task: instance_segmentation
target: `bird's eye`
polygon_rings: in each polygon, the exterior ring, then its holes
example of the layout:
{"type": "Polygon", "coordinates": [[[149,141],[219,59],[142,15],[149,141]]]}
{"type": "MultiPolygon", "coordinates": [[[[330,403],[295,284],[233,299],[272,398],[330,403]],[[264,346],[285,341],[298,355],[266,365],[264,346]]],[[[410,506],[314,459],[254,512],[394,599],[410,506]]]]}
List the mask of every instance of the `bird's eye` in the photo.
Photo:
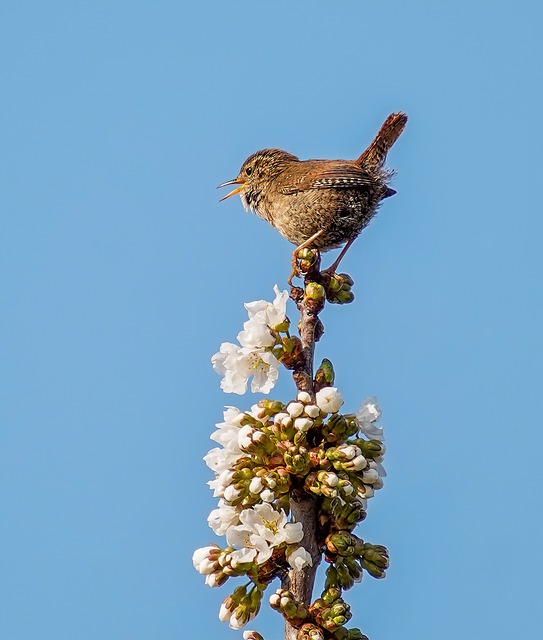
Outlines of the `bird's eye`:
{"type": "Polygon", "coordinates": [[[246,175],[249,176],[251,175],[253,171],[252,167],[247,167],[245,170],[246,175]]]}

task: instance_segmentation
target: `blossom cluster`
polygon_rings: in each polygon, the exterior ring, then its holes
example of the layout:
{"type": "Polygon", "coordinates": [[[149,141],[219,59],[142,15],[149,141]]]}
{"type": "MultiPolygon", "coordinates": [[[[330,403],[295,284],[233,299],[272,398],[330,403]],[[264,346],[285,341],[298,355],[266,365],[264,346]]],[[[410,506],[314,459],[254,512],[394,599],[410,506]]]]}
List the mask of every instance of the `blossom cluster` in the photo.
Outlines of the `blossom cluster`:
{"type": "Polygon", "coordinates": [[[300,570],[314,562],[304,545],[302,523],[288,521],[290,493],[294,483],[301,484],[306,492],[321,497],[321,536],[330,562],[338,566],[343,563],[329,540],[330,534],[350,532],[364,518],[368,499],[380,488],[385,474],[381,462],[384,450],[382,429],[375,424],[381,414],[374,398],[366,400],[357,414],[340,414],[343,398],[336,387],[326,387],[317,392],[314,401],[307,392],[300,392],[296,399],[286,404],[264,399],[245,412],[233,407],[227,407],[211,438],[221,446],[211,449],[204,459],[216,476],[209,484],[219,502],[208,518],[209,525],[217,535],[226,536],[227,547],[223,548],[213,545],[196,551],[193,558],[195,568],[206,577],[206,584],[213,587],[222,585],[229,577],[247,575],[254,584],[253,591],[228,597],[220,614],[234,629],[243,626],[258,612],[263,591],[272,579],[290,569],[300,570]]]}
{"type": "Polygon", "coordinates": [[[274,288],[276,296],[272,303],[262,300],[244,304],[250,318],[244,323],[244,327],[237,337],[239,345],[227,342],[221,344],[220,351],[212,357],[213,368],[222,376],[221,387],[225,393],[243,394],[247,391],[248,381],[252,376],[251,387],[252,392],[268,393],[274,387],[278,377],[279,362],[272,349],[278,344],[280,333],[288,331],[289,322],[286,316],[286,307],[288,296],[287,290],[280,292],[276,284],[274,288]]]}
{"type": "MultiPolygon", "coordinates": [[[[367,502],[382,485],[385,473],[382,463],[384,453],[383,430],[378,424],[381,414],[375,397],[365,400],[357,413],[341,413],[344,398],[334,384],[333,366],[325,360],[315,375],[315,394],[301,391],[288,403],[263,398],[246,411],[228,405],[210,438],[218,444],[203,458],[215,477],[208,483],[219,504],[209,514],[208,523],[215,534],[227,538],[224,547],[213,544],[195,551],[192,562],[210,587],[222,586],[229,578],[245,576],[250,581],[236,588],[223,602],[218,616],[236,630],[243,627],[258,613],[266,588],[274,578],[282,578],[290,571],[299,571],[318,563],[323,553],[327,564],[325,593],[308,608],[296,602],[291,592],[281,589],[270,597],[270,605],[300,630],[298,638],[319,640],[319,633],[342,640],[359,640],[363,637],[358,630],[347,630],[343,625],[350,617],[348,605],[341,599],[341,592],[360,580],[364,571],[375,577],[383,577],[388,564],[387,549],[365,542],[352,532],[366,516],[367,502]],[[315,500],[318,508],[317,552],[305,549],[303,525],[290,516],[291,498],[294,492],[303,493],[315,500]]],[[[215,370],[223,376],[221,386],[225,392],[246,393],[251,376],[251,390],[267,393],[274,386],[281,363],[290,368],[298,348],[299,339],[291,337],[286,312],[287,292],[280,292],[276,286],[274,302],[258,301],[245,304],[249,317],[238,337],[239,345],[224,343],[212,359],[215,370]]],[[[259,640],[259,633],[246,631],[247,640],[259,640]]]]}

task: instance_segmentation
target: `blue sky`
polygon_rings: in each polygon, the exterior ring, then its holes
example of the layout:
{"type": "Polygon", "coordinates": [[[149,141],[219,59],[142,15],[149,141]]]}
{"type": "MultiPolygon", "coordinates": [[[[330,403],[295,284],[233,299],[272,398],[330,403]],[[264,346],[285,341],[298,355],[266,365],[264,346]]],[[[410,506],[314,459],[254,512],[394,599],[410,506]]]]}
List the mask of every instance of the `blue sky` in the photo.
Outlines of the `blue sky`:
{"type": "MultiPolygon", "coordinates": [[[[0,434],[1,521],[0,526],[0,637],[12,640],[135,640],[239,636],[217,620],[217,608],[229,589],[208,589],[189,561],[193,550],[215,539],[205,520],[214,502],[204,482],[211,478],[201,459],[211,445],[208,438],[226,403],[248,408],[256,398],[224,396],[208,361],[221,342],[234,339],[244,319],[243,301],[271,297],[273,284],[285,285],[292,247],[278,233],[242,209],[238,198],[219,204],[216,185],[235,176],[246,156],[263,147],[281,147],[301,157],[358,157],[389,112],[402,109],[410,115],[408,127],[390,155],[397,192],[351,249],[343,265],[355,280],[355,304],[325,310],[326,333],[317,355],[332,358],[348,411],[370,394],[379,396],[387,438],[387,483],[373,501],[359,535],[390,548],[392,566],[385,581],[366,579],[346,596],[354,611],[353,622],[373,639],[534,638],[541,629],[542,364],[542,128],[541,35],[543,8],[540,2],[231,2],[3,2],[0,8],[0,138],[2,400],[0,434]]],[[[280,617],[266,611],[255,626],[269,640],[280,637],[280,617]]],[[[272,397],[286,400],[294,393],[288,375],[283,375],[272,397]]]]}

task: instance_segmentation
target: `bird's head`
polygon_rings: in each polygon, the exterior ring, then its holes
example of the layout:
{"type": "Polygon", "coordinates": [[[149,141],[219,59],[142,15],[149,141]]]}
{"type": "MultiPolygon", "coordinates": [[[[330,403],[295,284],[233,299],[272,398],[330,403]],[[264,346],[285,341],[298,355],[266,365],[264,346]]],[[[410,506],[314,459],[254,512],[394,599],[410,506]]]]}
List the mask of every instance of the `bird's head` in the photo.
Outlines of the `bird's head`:
{"type": "Polygon", "coordinates": [[[258,213],[258,205],[263,193],[277,176],[286,169],[289,163],[298,161],[297,157],[287,152],[277,149],[264,149],[253,154],[244,162],[237,177],[218,186],[218,188],[233,185],[238,185],[219,201],[224,200],[234,195],[239,194],[245,209],[250,209],[258,213]]]}

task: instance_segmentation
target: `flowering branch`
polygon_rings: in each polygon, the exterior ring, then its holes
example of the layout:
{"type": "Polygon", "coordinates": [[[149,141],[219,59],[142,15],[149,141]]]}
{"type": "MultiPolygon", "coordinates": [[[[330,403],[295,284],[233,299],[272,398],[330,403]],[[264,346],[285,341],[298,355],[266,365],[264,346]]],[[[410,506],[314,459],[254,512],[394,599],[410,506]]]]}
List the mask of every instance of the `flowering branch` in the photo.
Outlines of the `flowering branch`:
{"type": "MultiPolygon", "coordinates": [[[[216,371],[222,376],[221,387],[227,393],[245,394],[250,383],[252,392],[270,393],[277,380],[281,364],[291,371],[298,391],[295,399],[285,403],[264,398],[245,412],[229,406],[211,438],[220,445],[205,455],[206,464],[216,473],[209,485],[220,502],[207,519],[215,534],[226,537],[226,546],[211,545],[195,551],[192,562],[211,588],[222,585],[232,577],[245,577],[246,581],[224,600],[218,617],[238,630],[258,614],[266,587],[277,577],[282,585],[270,598],[270,605],[285,618],[285,640],[361,640],[366,637],[358,630],[345,627],[351,616],[349,605],[343,600],[343,592],[361,580],[364,571],[380,579],[388,566],[387,549],[364,541],[352,532],[366,516],[367,501],[383,484],[384,470],[381,463],[384,452],[382,428],[376,425],[381,415],[375,398],[368,398],[356,414],[341,414],[343,399],[334,384],[333,364],[325,358],[315,373],[313,365],[315,345],[325,330],[318,316],[327,301],[342,304],[353,301],[352,280],[345,274],[321,272],[318,252],[307,249],[298,253],[299,267],[304,274],[304,287],[291,287],[290,296],[300,310],[299,337],[292,334],[286,311],[289,294],[275,287],[275,300],[271,303],[262,300],[245,304],[249,316],[237,338],[238,344],[224,343],[211,360],[216,371]],[[323,557],[327,564],[325,588],[319,599],[311,600],[316,572],[323,557]]],[[[256,631],[245,631],[244,640],[264,640],[256,631]]]]}

